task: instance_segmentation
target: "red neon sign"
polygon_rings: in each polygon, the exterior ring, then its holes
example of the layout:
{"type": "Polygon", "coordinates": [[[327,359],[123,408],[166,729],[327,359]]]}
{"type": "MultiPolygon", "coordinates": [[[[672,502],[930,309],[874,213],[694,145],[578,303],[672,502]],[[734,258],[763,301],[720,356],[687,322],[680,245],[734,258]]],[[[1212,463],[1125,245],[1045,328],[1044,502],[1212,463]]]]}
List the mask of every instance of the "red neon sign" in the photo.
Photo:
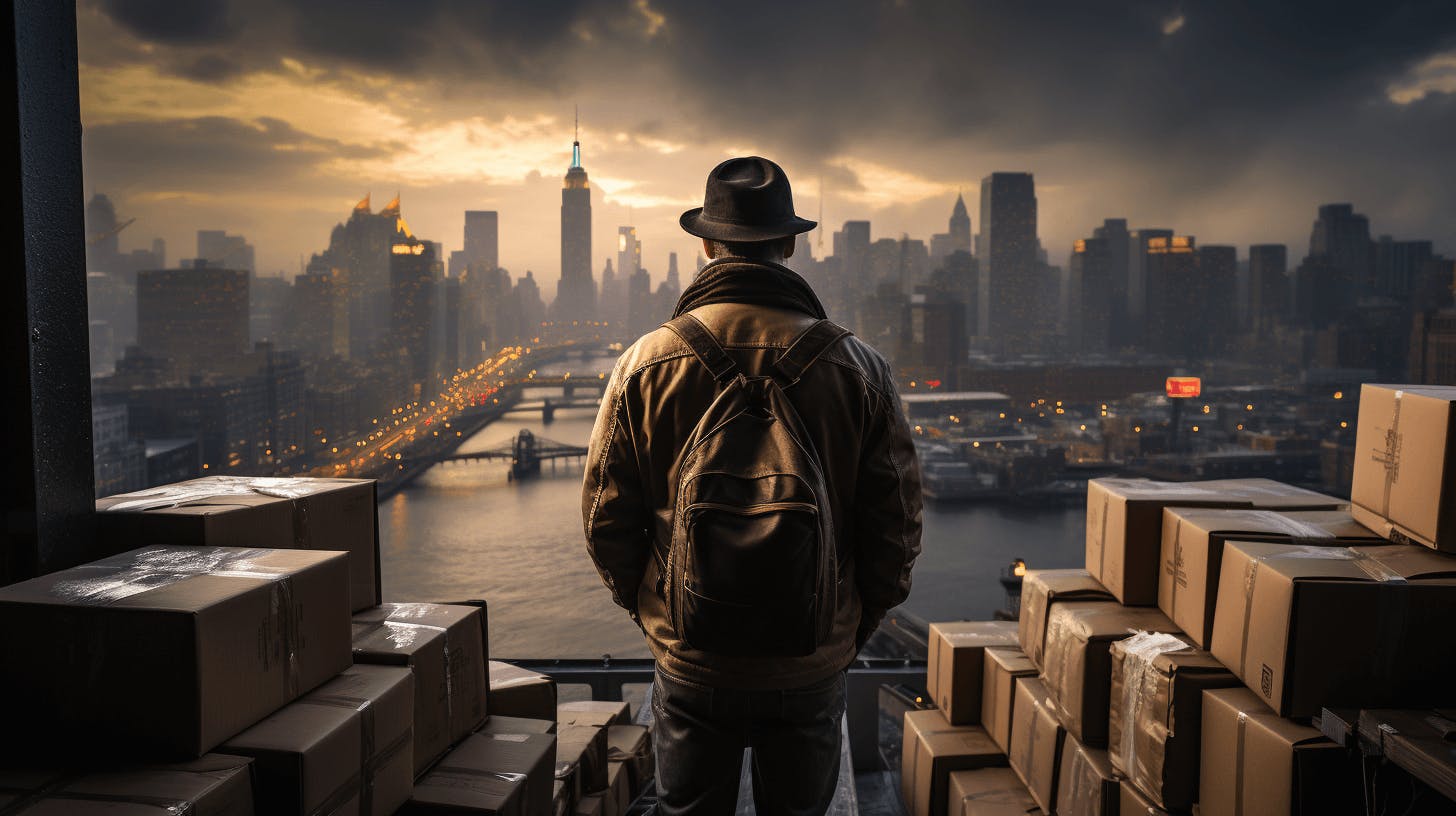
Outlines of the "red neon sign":
{"type": "Polygon", "coordinates": [[[926,379],[925,384],[930,388],[936,388],[941,387],[942,381],[938,379],[926,379]]]}
{"type": "Polygon", "coordinates": [[[1201,377],[1167,377],[1166,382],[1166,395],[1170,398],[1194,398],[1201,395],[1201,377]]]}

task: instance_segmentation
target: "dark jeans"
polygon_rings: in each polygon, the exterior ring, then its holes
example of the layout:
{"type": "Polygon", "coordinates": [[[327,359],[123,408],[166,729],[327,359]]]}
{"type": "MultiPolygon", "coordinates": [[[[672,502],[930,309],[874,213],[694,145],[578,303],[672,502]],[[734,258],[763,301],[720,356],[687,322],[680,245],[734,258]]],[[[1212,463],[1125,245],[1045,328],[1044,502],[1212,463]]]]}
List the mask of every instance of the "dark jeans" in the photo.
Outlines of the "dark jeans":
{"type": "Polygon", "coordinates": [[[845,676],[843,671],[813,686],[781,691],[743,691],[709,688],[668,676],[657,671],[653,692],[654,729],[653,734],[659,814],[734,814],[738,796],[744,748],[750,748],[755,809],[759,815],[822,816],[832,800],[840,772],[841,722],[845,709],[845,676]]]}

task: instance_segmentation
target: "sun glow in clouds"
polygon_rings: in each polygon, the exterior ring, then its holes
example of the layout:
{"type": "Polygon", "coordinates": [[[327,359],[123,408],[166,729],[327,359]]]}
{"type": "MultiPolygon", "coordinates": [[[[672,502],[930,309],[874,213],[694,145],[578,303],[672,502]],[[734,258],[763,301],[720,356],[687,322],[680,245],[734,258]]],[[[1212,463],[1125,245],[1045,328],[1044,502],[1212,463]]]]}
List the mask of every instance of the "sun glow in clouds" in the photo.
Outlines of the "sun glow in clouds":
{"type": "Polygon", "coordinates": [[[1387,98],[1397,104],[1406,105],[1417,101],[1432,93],[1447,94],[1456,93],[1456,51],[1449,51],[1429,58],[1414,67],[1408,75],[1388,86],[1386,93],[1387,98]]]}

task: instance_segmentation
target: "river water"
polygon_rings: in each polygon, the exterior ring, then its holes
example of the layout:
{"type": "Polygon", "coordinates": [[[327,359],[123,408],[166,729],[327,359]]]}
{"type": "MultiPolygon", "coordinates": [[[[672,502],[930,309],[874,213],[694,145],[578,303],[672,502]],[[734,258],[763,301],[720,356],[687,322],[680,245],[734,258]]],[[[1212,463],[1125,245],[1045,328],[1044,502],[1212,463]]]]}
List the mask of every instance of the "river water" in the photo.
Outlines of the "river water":
{"type": "MultiPolygon", "coordinates": [[[[640,632],[611,600],[584,548],[580,509],[581,462],[564,460],[555,466],[544,462],[541,476],[513,483],[503,462],[484,462],[437,465],[379,506],[384,596],[388,601],[449,601],[482,598],[488,600],[491,652],[503,658],[595,657],[649,657],[640,632]]],[[[1082,506],[1033,508],[984,503],[952,506],[926,506],[922,554],[914,569],[914,587],[905,608],[927,620],[984,619],[1006,601],[996,576],[1016,556],[1037,569],[1081,566],[1085,511],[1082,506]]],[[[542,424],[540,414],[508,414],[465,442],[460,452],[490,448],[511,440],[521,429],[564,444],[586,445],[595,416],[594,410],[558,411],[552,424],[542,424]]],[[[610,367],[610,359],[573,363],[572,376],[591,376],[610,367]]],[[[540,375],[560,374],[562,369],[545,367],[540,375]]]]}

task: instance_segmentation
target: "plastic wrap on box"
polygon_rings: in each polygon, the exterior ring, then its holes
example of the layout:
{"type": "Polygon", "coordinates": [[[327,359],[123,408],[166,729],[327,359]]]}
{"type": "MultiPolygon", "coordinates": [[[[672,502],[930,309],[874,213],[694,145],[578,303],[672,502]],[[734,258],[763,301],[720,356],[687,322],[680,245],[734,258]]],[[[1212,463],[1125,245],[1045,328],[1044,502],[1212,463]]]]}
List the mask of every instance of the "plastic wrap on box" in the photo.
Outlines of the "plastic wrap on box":
{"type": "Polygon", "coordinates": [[[1171,634],[1142,632],[1112,645],[1112,684],[1110,720],[1111,761],[1154,805],[1174,811],[1186,811],[1197,801],[1202,695],[1204,689],[1238,686],[1240,681],[1208,653],[1192,647],[1182,638],[1171,634]]]}
{"type": "Polygon", "coordinates": [[[415,673],[415,771],[418,775],[460,739],[473,732],[485,719],[485,656],[483,652],[482,617],[479,608],[462,605],[417,603],[390,603],[353,616],[353,655],[357,663],[409,666],[415,673]]]}
{"type": "Polygon", "coordinates": [[[477,813],[495,816],[532,816],[552,813],[555,802],[552,773],[556,739],[553,735],[530,734],[498,735],[472,734],[453,749],[416,783],[411,798],[399,812],[400,816],[454,816],[477,813]]]}
{"type": "Polygon", "coordinates": [[[351,609],[357,611],[378,604],[381,599],[375,482],[371,480],[302,477],[211,476],[100,499],[96,502],[98,537],[103,545],[125,550],[143,544],[173,544],[349,551],[351,609]]]}
{"type": "Polygon", "coordinates": [[[515,717],[552,720],[556,718],[558,709],[556,683],[549,676],[518,667],[506,662],[491,660],[488,664],[490,695],[490,712],[515,717]]]}
{"type": "Polygon", "coordinates": [[[27,701],[13,712],[15,728],[29,735],[26,742],[0,746],[0,753],[23,749],[29,756],[60,755],[73,762],[83,753],[162,759],[197,757],[349,666],[347,557],[342,553],[292,550],[154,546],[0,588],[0,618],[5,619],[7,635],[0,643],[0,691],[6,699],[27,701]]]}
{"type": "Polygon", "coordinates": [[[1023,577],[1018,624],[1018,638],[1021,650],[1039,670],[1044,666],[1044,650],[1048,619],[1054,604],[1068,602],[1112,601],[1113,597],[1086,569],[1063,569],[1059,570],[1031,570],[1023,577]]]}

